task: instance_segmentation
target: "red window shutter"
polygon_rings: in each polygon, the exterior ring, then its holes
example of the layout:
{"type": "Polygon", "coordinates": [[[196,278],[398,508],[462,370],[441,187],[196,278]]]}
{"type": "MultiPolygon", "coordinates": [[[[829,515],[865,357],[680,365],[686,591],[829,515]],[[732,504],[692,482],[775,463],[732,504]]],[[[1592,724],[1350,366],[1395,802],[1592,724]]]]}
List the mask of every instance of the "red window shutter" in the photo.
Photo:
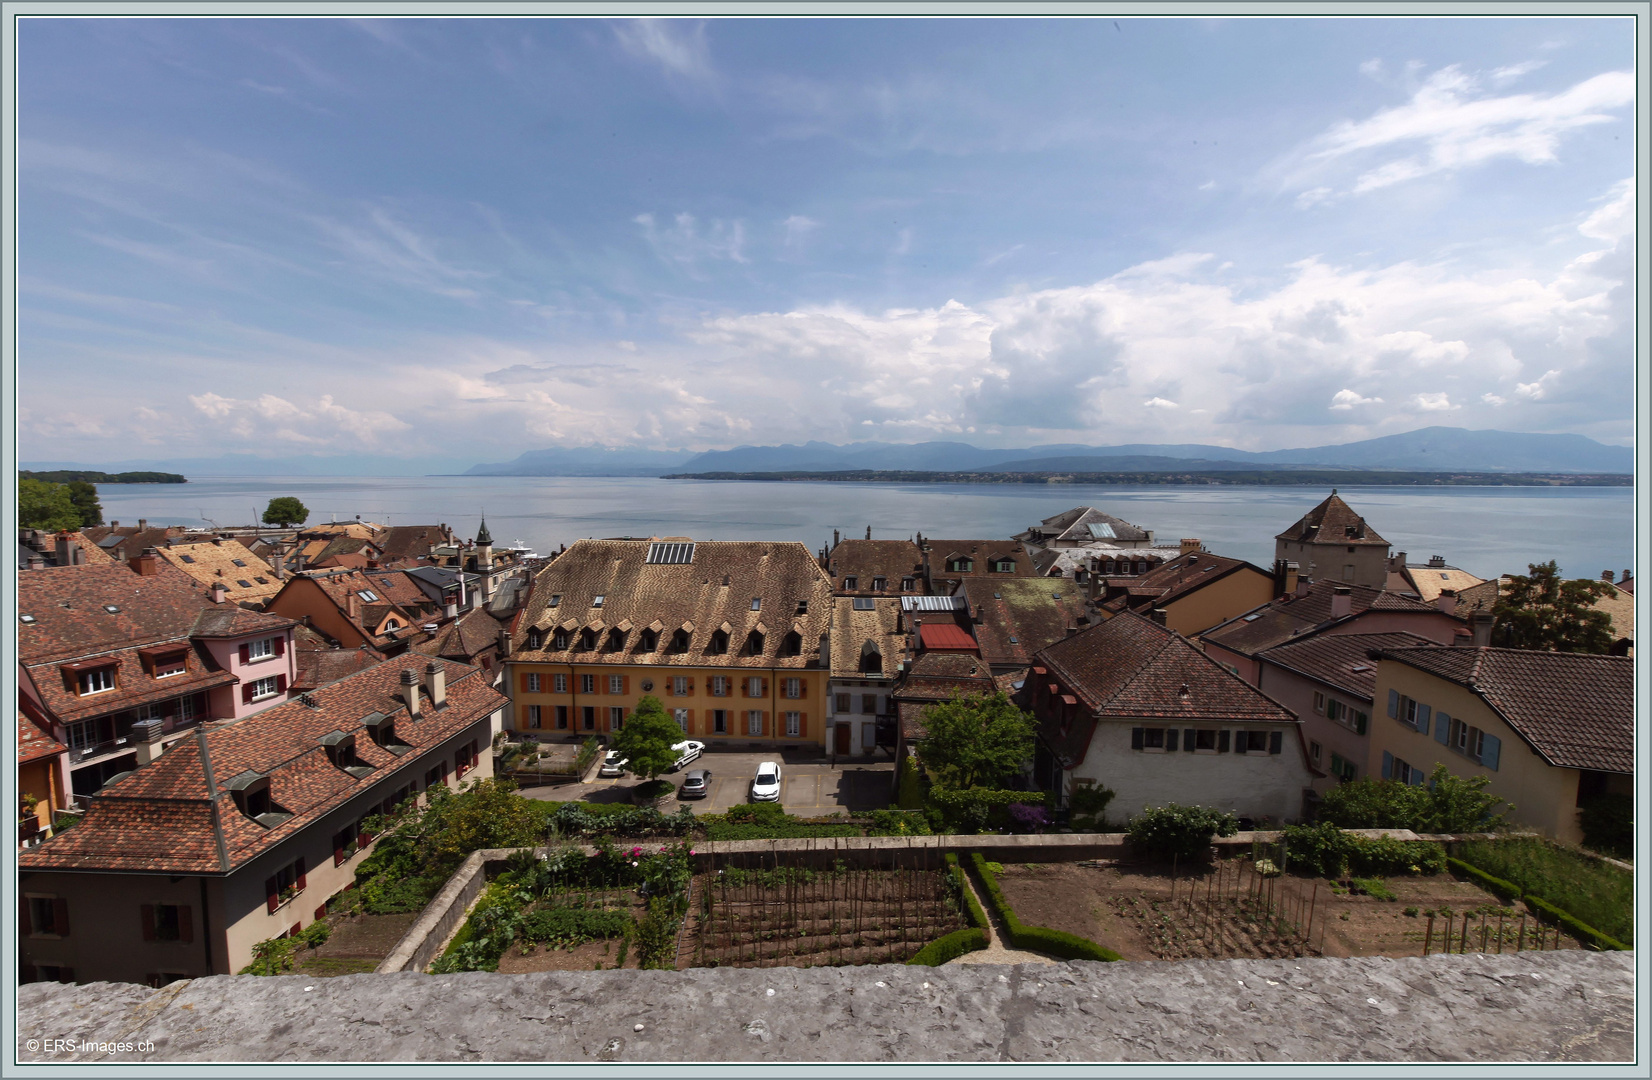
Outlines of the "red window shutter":
{"type": "Polygon", "coordinates": [[[675,696],[673,690],[673,680],[669,677],[662,679],[665,696],[675,696]]]}
{"type": "Polygon", "coordinates": [[[278,657],[284,656],[285,650],[285,639],[284,635],[279,635],[274,638],[273,644],[274,646],[274,655],[278,657]]]}
{"type": "Polygon", "coordinates": [[[694,679],[690,677],[687,683],[687,691],[689,696],[692,696],[694,692],[694,679]]]}
{"type": "Polygon", "coordinates": [[[287,678],[285,674],[278,674],[276,677],[276,688],[278,693],[284,693],[287,688],[287,678]]]}
{"type": "Polygon", "coordinates": [[[68,937],[70,933],[67,900],[62,898],[53,899],[53,931],[60,937],[68,937]]]}
{"type": "Polygon", "coordinates": [[[179,907],[178,912],[179,941],[185,943],[191,943],[193,939],[193,930],[192,907],[185,905],[179,907]]]}
{"type": "Polygon", "coordinates": [[[247,682],[242,684],[242,704],[250,704],[253,698],[254,686],[253,682],[247,682]]]}
{"type": "Polygon", "coordinates": [[[806,698],[808,695],[808,690],[807,679],[800,677],[798,681],[799,692],[800,696],[806,698]]]}
{"type": "Polygon", "coordinates": [[[630,680],[628,675],[624,675],[622,678],[622,693],[626,695],[630,695],[630,680]]]}
{"type": "Polygon", "coordinates": [[[334,834],[333,841],[333,848],[334,862],[335,866],[341,865],[345,861],[344,850],[345,845],[344,838],[344,833],[341,831],[334,834]]]}
{"type": "Polygon", "coordinates": [[[313,913],[313,921],[322,921],[326,916],[327,912],[325,904],[318,906],[313,913]]]}
{"type": "Polygon", "coordinates": [[[306,886],[306,867],[304,858],[300,858],[296,861],[295,868],[298,889],[303,890],[306,886]]]}
{"type": "Polygon", "coordinates": [[[799,713],[799,737],[805,737],[808,735],[807,726],[807,712],[799,713]]]}
{"type": "Polygon", "coordinates": [[[140,907],[142,941],[152,941],[156,939],[155,913],[154,905],[144,904],[140,907]]]}
{"type": "Polygon", "coordinates": [[[279,890],[277,878],[273,876],[266,879],[265,885],[267,897],[267,906],[270,913],[274,913],[279,905],[279,890]]]}
{"type": "Polygon", "coordinates": [[[241,664],[245,665],[250,663],[251,659],[250,650],[250,643],[242,643],[239,647],[239,655],[241,664]]]}
{"type": "Polygon", "coordinates": [[[524,693],[529,692],[528,687],[529,687],[528,676],[525,672],[521,678],[521,688],[524,693]]]}

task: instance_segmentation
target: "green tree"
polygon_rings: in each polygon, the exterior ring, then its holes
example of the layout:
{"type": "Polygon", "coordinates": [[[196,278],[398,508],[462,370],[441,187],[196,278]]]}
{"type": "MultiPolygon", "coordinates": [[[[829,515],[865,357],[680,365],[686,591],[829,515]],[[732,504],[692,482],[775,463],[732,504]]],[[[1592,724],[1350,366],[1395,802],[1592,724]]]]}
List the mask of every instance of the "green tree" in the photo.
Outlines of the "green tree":
{"type": "Polygon", "coordinates": [[[1528,564],[1529,575],[1511,577],[1494,605],[1494,643],[1511,648],[1604,654],[1610,651],[1613,641],[1610,617],[1591,607],[1598,598],[1609,595],[1610,587],[1594,579],[1562,580],[1555,560],[1540,564],[1528,564]]]}
{"type": "Polygon", "coordinates": [[[928,707],[922,718],[927,733],[919,746],[919,756],[936,782],[952,788],[996,787],[1018,771],[1034,752],[1035,723],[1031,715],[1016,707],[1002,691],[989,694],[956,695],[949,701],[928,707]]]}
{"type": "Polygon", "coordinates": [[[296,497],[277,497],[272,498],[262,516],[262,524],[284,527],[291,525],[302,525],[310,515],[308,510],[296,497]]]}
{"type": "Polygon", "coordinates": [[[643,776],[652,781],[661,773],[669,771],[675,764],[678,754],[672,747],[685,739],[681,728],[667,712],[658,697],[647,695],[640,699],[634,711],[613,741],[612,748],[628,759],[627,767],[633,774],[643,776]]]}
{"type": "Polygon", "coordinates": [[[19,527],[52,531],[75,530],[81,527],[82,519],[72,501],[69,488],[65,485],[24,478],[18,480],[19,527]]]}
{"type": "Polygon", "coordinates": [[[1510,805],[1499,811],[1505,801],[1486,790],[1491,780],[1486,776],[1460,777],[1453,774],[1442,764],[1436,764],[1426,786],[1404,784],[1394,780],[1361,779],[1339,785],[1324,794],[1318,813],[1318,821],[1347,829],[1407,829],[1421,833],[1450,833],[1491,831],[1503,828],[1510,805]]]}
{"type": "Polygon", "coordinates": [[[84,481],[71,481],[66,485],[70,500],[80,517],[80,528],[100,526],[104,523],[102,509],[95,484],[84,481]]]}

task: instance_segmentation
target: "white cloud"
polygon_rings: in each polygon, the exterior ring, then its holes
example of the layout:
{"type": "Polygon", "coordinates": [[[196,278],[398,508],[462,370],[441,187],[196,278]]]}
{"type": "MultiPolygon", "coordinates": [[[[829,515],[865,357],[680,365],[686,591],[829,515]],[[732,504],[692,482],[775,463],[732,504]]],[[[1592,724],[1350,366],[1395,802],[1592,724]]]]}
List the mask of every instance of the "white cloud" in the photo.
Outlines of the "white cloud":
{"type": "Polygon", "coordinates": [[[1507,399],[1497,394],[1488,392],[1482,395],[1481,400],[1485,403],[1492,406],[1500,406],[1506,403],[1507,399]]]}
{"type": "Polygon", "coordinates": [[[1563,374],[1557,369],[1549,369],[1536,380],[1529,383],[1517,383],[1515,387],[1515,393],[1520,396],[1534,401],[1541,400],[1548,395],[1555,382],[1563,374]]]}
{"type": "Polygon", "coordinates": [[[1547,60],[1532,60],[1497,68],[1491,72],[1492,79],[1500,83],[1512,81],[1541,68],[1547,64],[1547,60]]]}
{"type": "Polygon", "coordinates": [[[809,237],[820,228],[822,223],[803,215],[795,214],[786,218],[782,224],[785,232],[784,247],[789,256],[796,257],[800,255],[809,237]]]}
{"type": "Polygon", "coordinates": [[[1635,204],[1634,177],[1621,180],[1605,197],[1603,205],[1578,226],[1578,230],[1582,235],[1603,240],[1616,241],[1633,233],[1635,225],[1635,204]]]}
{"type": "Polygon", "coordinates": [[[1414,398],[1415,406],[1422,411],[1451,411],[1462,408],[1450,402],[1448,394],[1444,392],[1432,392],[1430,393],[1420,393],[1414,398]]]}
{"type": "Polygon", "coordinates": [[[1350,389],[1341,389],[1332,398],[1332,403],[1329,407],[1333,410],[1344,411],[1351,410],[1357,406],[1360,406],[1383,403],[1383,399],[1379,397],[1365,397],[1350,389]]]}
{"type": "Polygon", "coordinates": [[[1361,74],[1371,78],[1380,78],[1384,72],[1384,64],[1381,58],[1373,58],[1363,62],[1358,66],[1361,74]]]}
{"type": "MultiPolygon", "coordinates": [[[[1529,164],[1553,162],[1563,138],[1576,129],[1617,120],[1616,112],[1634,104],[1634,81],[1632,72],[1605,72],[1553,94],[1525,93],[1494,97],[1481,94],[1481,79],[1454,65],[1433,72],[1406,104],[1384,109],[1364,120],[1338,122],[1303,151],[1294,176],[1297,182],[1345,162],[1360,170],[1350,183],[1352,193],[1363,193],[1437,173],[1457,171],[1505,157],[1529,164]],[[1383,153],[1404,155],[1381,161],[1383,153]]],[[[1492,72],[1492,82],[1502,82],[1533,68],[1519,64],[1492,72]]],[[[1310,205],[1323,200],[1322,183],[1298,197],[1310,205]]]]}
{"type": "Polygon", "coordinates": [[[693,214],[682,211],[673,217],[671,225],[660,228],[653,213],[641,213],[632,220],[642,227],[645,238],[661,260],[684,267],[692,267],[701,262],[723,260],[744,263],[750,261],[744,252],[745,229],[742,221],[712,220],[708,226],[701,224],[693,214]]]}
{"type": "Polygon", "coordinates": [[[719,77],[711,60],[703,21],[687,23],[649,18],[640,18],[617,24],[613,27],[617,40],[627,52],[656,64],[669,76],[702,84],[713,84],[719,77]]]}
{"type": "Polygon", "coordinates": [[[1146,400],[1144,404],[1146,408],[1161,409],[1175,409],[1179,408],[1178,403],[1164,398],[1155,396],[1146,400]]]}
{"type": "Polygon", "coordinates": [[[1332,189],[1325,186],[1319,186],[1299,193],[1294,204],[1300,209],[1307,209],[1324,202],[1329,201],[1333,194],[1332,189]]]}

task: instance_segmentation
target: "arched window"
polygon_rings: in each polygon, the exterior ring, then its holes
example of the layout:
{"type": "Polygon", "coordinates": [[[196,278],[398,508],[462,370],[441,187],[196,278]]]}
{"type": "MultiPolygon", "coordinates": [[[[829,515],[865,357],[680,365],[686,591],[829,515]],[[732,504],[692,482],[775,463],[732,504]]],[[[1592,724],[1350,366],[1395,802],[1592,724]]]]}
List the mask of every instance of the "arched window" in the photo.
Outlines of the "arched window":
{"type": "Polygon", "coordinates": [[[779,655],[785,657],[793,657],[801,655],[802,647],[802,639],[800,634],[794,630],[786,634],[782,642],[779,655]]]}
{"type": "Polygon", "coordinates": [[[713,633],[706,653],[712,655],[723,655],[727,653],[729,641],[728,634],[719,629],[713,633]]]}
{"type": "Polygon", "coordinates": [[[746,643],[746,655],[761,655],[765,648],[765,636],[757,630],[752,630],[748,636],[746,643]]]}

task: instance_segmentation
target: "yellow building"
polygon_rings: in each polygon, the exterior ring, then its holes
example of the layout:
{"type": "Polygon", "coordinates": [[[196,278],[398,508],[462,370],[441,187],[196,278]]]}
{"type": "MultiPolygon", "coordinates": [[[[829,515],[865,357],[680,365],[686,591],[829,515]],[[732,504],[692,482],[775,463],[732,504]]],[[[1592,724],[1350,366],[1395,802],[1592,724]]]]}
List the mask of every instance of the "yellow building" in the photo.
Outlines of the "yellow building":
{"type": "Polygon", "coordinates": [[[794,542],[699,542],[672,540],[581,540],[541,572],[514,631],[507,665],[514,729],[540,736],[580,737],[617,732],[643,695],[658,697],[688,735],[711,743],[824,746],[830,666],[831,581],[805,546],[794,542]]]}
{"type": "Polygon", "coordinates": [[[1429,645],[1380,651],[1373,702],[1380,713],[1372,720],[1368,774],[1421,785],[1439,762],[1456,775],[1490,777],[1488,790],[1514,806],[1509,815],[1513,822],[1569,843],[1582,840],[1577,811],[1600,794],[1633,792],[1633,661],[1622,657],[1480,647],[1429,645]]]}
{"type": "Polygon", "coordinates": [[[1248,562],[1194,549],[1140,575],[1129,577],[1090,576],[1091,595],[1097,602],[1096,611],[1104,621],[1124,611],[1133,611],[1161,622],[1167,628],[1190,638],[1271,601],[1275,594],[1273,576],[1248,562]],[[1164,611],[1162,620],[1152,613],[1164,611]]]}

